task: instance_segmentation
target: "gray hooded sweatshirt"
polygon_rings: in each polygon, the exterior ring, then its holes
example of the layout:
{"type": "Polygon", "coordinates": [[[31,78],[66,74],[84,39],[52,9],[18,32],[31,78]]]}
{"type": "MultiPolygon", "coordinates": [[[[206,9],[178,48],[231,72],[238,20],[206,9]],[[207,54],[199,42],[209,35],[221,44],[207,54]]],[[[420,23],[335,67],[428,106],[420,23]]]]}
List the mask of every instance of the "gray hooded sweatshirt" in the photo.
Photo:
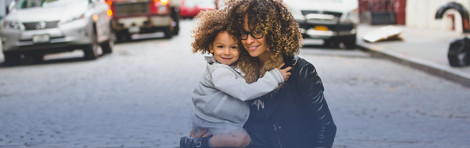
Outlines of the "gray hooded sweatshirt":
{"type": "Polygon", "coordinates": [[[192,97],[193,103],[195,106],[195,114],[199,117],[208,121],[213,122],[231,121],[231,122],[242,125],[247,121],[249,114],[249,106],[245,101],[257,98],[266,94],[272,91],[278,87],[280,83],[285,82],[281,73],[277,68],[269,71],[261,78],[255,82],[250,84],[246,83],[245,79],[233,68],[227,65],[215,62],[214,58],[209,58],[207,66],[202,79],[194,91],[192,97]]]}

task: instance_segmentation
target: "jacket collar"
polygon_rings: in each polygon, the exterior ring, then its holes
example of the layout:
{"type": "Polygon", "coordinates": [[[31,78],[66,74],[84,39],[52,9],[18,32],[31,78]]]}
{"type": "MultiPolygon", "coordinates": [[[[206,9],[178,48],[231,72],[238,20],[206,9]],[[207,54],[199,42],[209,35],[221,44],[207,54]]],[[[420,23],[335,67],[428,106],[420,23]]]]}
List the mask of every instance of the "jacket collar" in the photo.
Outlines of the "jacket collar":
{"type": "Polygon", "coordinates": [[[205,56],[205,60],[206,60],[208,64],[212,65],[214,63],[220,63],[218,62],[217,62],[213,56],[205,56]]]}
{"type": "Polygon", "coordinates": [[[284,67],[290,66],[294,66],[296,63],[297,65],[297,63],[300,58],[299,59],[298,55],[290,56],[284,56],[286,55],[283,56],[285,65],[284,67]]]}

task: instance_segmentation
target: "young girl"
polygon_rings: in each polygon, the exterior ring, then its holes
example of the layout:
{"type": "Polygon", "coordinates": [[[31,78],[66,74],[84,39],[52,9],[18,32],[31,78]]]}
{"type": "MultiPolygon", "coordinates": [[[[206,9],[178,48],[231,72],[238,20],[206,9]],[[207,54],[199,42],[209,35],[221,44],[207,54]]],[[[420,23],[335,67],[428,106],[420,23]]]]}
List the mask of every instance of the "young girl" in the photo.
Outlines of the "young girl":
{"type": "Polygon", "coordinates": [[[249,109],[248,105],[245,101],[262,96],[274,90],[290,76],[290,67],[283,69],[277,68],[269,71],[255,83],[247,84],[239,72],[235,70],[236,64],[239,58],[239,43],[236,37],[230,31],[226,12],[218,10],[203,11],[199,16],[201,22],[194,32],[195,34],[195,40],[192,44],[193,48],[193,52],[210,53],[214,56],[205,59],[209,62],[208,63],[202,79],[197,87],[194,91],[192,97],[195,108],[195,114],[192,119],[193,131],[198,132],[202,130],[208,130],[213,135],[201,138],[181,137],[180,142],[180,148],[189,148],[200,147],[204,148],[217,147],[246,147],[251,142],[248,134],[244,131],[242,127],[247,120],[249,115],[249,109]]]}

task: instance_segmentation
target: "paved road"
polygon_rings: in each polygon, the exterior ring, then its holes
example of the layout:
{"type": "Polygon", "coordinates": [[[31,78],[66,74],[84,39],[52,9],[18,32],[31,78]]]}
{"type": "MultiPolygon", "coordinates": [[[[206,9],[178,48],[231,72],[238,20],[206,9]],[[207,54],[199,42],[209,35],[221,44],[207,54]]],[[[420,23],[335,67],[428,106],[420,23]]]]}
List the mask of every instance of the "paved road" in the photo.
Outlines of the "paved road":
{"type": "MultiPolygon", "coordinates": [[[[189,119],[192,109],[190,98],[191,92],[202,74],[204,63],[202,55],[190,53],[190,30],[196,22],[183,20],[181,34],[169,40],[157,38],[145,39],[116,45],[115,52],[93,61],[80,60],[81,52],[52,55],[48,55],[46,63],[28,64],[12,67],[0,67],[0,147],[16,148],[31,147],[149,147],[172,148],[178,147],[178,138],[189,133],[189,119]]],[[[303,48],[300,56],[315,64],[326,88],[325,94],[338,129],[334,147],[470,147],[470,107],[470,89],[448,81],[386,60],[374,58],[358,50],[322,49],[313,42],[306,41],[307,45],[303,48]]]]}
{"type": "Polygon", "coordinates": [[[306,56],[311,62],[315,63],[327,89],[325,93],[338,128],[335,147],[412,147],[416,148],[425,147],[469,147],[470,129],[470,110],[468,106],[470,102],[470,92],[468,88],[428,74],[384,60],[367,57],[350,57],[330,55],[319,55],[323,52],[314,52],[315,56],[310,57],[306,56]]]}

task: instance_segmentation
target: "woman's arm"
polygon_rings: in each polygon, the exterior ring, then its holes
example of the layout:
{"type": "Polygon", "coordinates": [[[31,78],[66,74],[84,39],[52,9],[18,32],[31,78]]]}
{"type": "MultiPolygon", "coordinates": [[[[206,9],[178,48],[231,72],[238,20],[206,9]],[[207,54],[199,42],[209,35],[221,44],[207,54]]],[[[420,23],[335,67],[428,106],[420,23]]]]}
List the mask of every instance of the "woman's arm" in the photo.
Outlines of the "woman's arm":
{"type": "Polygon", "coordinates": [[[310,125],[312,137],[310,137],[312,142],[312,147],[331,147],[333,143],[336,132],[336,126],[334,123],[329,109],[323,93],[324,90],[322,82],[314,66],[311,64],[306,61],[303,61],[308,63],[302,65],[300,69],[299,75],[299,79],[298,83],[300,83],[301,96],[302,102],[305,106],[306,113],[310,125]]]}
{"type": "Polygon", "coordinates": [[[279,83],[285,82],[281,72],[277,68],[267,72],[264,76],[253,83],[249,84],[241,77],[237,78],[235,74],[231,70],[224,68],[218,68],[212,72],[212,80],[215,87],[216,88],[230,95],[243,101],[245,101],[259,97],[272,91],[278,87],[279,83]]]}

